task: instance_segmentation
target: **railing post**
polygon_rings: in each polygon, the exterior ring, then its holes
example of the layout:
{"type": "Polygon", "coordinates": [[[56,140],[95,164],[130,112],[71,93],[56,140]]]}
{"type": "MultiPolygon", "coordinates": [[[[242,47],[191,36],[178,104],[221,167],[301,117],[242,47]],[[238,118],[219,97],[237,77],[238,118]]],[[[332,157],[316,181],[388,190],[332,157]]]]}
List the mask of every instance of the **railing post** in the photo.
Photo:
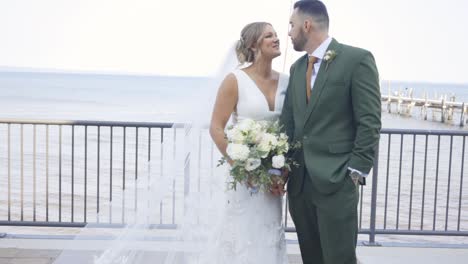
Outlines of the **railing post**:
{"type": "Polygon", "coordinates": [[[364,242],[364,245],[369,246],[381,246],[380,244],[375,242],[376,226],[376,217],[377,197],[378,175],[379,153],[379,144],[378,144],[375,151],[373,169],[372,178],[371,201],[370,224],[369,242],[364,242]]]}
{"type": "Polygon", "coordinates": [[[191,150],[192,152],[191,143],[192,129],[190,125],[185,123],[184,127],[185,135],[184,141],[185,140],[185,150],[184,171],[184,198],[187,197],[190,192],[190,184],[191,156],[191,150]]]}

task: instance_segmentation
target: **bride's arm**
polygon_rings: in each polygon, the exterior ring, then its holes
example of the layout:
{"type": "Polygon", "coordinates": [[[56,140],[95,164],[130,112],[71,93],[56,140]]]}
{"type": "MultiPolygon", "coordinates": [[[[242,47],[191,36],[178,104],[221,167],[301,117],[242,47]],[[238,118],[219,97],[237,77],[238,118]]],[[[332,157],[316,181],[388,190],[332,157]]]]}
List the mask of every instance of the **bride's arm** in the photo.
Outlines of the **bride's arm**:
{"type": "MultiPolygon", "coordinates": [[[[219,88],[213,110],[212,115],[210,126],[210,134],[214,142],[222,155],[228,158],[226,151],[227,146],[227,142],[224,131],[227,123],[231,115],[235,110],[238,99],[238,92],[237,81],[233,73],[231,73],[224,79],[219,88]]],[[[228,159],[231,165],[232,162],[228,159]]]]}

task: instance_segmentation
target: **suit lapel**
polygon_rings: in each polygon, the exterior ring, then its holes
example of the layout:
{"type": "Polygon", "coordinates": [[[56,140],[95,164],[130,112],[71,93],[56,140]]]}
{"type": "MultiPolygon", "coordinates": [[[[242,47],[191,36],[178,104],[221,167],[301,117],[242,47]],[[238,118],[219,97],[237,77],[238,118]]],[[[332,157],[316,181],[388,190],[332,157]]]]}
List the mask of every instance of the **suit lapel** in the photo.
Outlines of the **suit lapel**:
{"type": "MultiPolygon", "coordinates": [[[[323,91],[330,72],[333,70],[333,61],[329,62],[327,68],[327,62],[323,60],[321,63],[318,74],[314,83],[309,104],[307,106],[304,118],[304,126],[307,121],[314,110],[316,106],[320,99],[320,97],[323,91]]],[[[327,50],[335,50],[338,54],[339,44],[334,38],[329,46],[327,50]]]]}

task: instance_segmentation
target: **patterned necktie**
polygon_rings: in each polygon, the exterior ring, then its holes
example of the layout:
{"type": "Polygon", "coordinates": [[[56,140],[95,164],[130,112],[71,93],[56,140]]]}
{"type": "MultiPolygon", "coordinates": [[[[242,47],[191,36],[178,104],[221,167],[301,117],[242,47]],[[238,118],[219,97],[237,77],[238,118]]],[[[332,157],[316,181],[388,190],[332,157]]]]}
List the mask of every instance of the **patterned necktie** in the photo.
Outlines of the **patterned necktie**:
{"type": "Polygon", "coordinates": [[[317,57],[311,56],[309,56],[308,59],[308,63],[306,75],[306,101],[308,104],[310,99],[311,93],[311,88],[312,90],[311,84],[311,80],[312,74],[314,70],[314,65],[317,61],[317,57]]]}

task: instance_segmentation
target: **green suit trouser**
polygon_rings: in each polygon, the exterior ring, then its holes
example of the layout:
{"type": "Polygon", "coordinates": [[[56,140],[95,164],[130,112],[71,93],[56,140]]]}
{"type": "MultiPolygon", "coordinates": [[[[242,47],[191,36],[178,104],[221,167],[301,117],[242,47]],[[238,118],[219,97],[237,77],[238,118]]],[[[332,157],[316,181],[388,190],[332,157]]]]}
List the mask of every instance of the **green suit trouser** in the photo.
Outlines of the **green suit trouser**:
{"type": "Polygon", "coordinates": [[[341,188],[332,194],[322,195],[315,187],[310,177],[307,173],[303,182],[303,188],[299,194],[289,197],[289,210],[296,228],[301,252],[302,259],[304,264],[356,264],[356,247],[358,230],[357,219],[358,189],[349,176],[346,177],[341,188]]]}

